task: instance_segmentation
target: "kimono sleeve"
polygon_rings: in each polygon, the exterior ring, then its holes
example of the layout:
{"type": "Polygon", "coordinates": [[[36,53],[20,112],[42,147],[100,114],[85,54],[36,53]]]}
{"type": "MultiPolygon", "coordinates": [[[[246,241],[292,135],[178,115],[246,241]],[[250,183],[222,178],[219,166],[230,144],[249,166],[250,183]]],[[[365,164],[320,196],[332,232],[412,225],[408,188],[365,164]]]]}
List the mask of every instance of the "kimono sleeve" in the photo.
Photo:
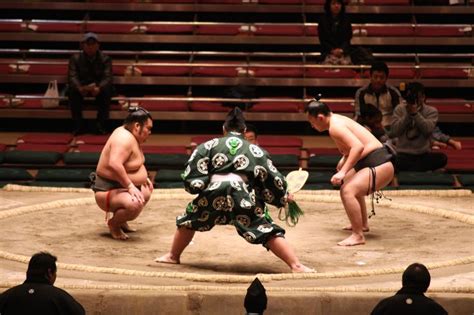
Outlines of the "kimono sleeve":
{"type": "Polygon", "coordinates": [[[208,185],[210,181],[208,173],[208,166],[209,160],[208,151],[203,145],[199,145],[193,152],[188,160],[185,165],[185,169],[182,175],[183,180],[186,191],[192,194],[197,194],[204,190],[208,185]]]}
{"type": "Polygon", "coordinates": [[[274,165],[268,154],[265,154],[264,156],[258,159],[258,163],[255,167],[255,176],[257,181],[261,181],[263,188],[260,192],[261,196],[266,203],[273,205],[279,208],[285,206],[287,202],[287,184],[285,178],[277,169],[274,165]]]}

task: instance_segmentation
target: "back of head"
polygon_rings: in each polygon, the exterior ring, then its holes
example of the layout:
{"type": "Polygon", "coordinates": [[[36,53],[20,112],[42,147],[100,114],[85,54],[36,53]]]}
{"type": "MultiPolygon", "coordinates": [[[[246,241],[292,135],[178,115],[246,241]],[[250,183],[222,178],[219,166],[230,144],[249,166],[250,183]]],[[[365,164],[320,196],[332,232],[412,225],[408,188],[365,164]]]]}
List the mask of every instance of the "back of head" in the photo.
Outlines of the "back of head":
{"type": "Polygon", "coordinates": [[[416,104],[419,99],[419,98],[424,96],[425,94],[425,89],[423,84],[419,82],[411,82],[406,85],[406,88],[404,92],[404,97],[407,103],[410,104],[416,104]]]}
{"type": "Polygon", "coordinates": [[[325,116],[328,116],[331,112],[330,108],[324,103],[319,101],[319,99],[313,99],[306,104],[305,109],[305,113],[309,114],[311,116],[315,117],[319,114],[321,114],[325,116]]]}
{"type": "Polygon", "coordinates": [[[427,268],[423,264],[417,263],[413,263],[407,267],[402,276],[402,284],[404,288],[409,288],[414,289],[418,292],[422,293],[426,292],[430,284],[431,277],[429,272],[427,268]]]}
{"type": "Polygon", "coordinates": [[[375,61],[371,66],[370,73],[372,76],[373,72],[384,72],[387,77],[388,77],[389,73],[389,69],[386,63],[381,61],[375,61]]]}
{"type": "Polygon", "coordinates": [[[128,111],[129,115],[125,118],[124,123],[125,127],[136,122],[141,126],[143,126],[148,119],[152,119],[151,114],[145,109],[141,107],[129,107],[128,111]]]}
{"type": "Polygon", "coordinates": [[[56,272],[56,264],[57,258],[51,254],[46,252],[40,252],[33,255],[30,260],[28,265],[27,276],[27,280],[39,280],[43,281],[47,278],[48,274],[48,270],[54,273],[56,272]]]}
{"type": "Polygon", "coordinates": [[[232,131],[242,133],[245,131],[246,127],[245,120],[242,111],[237,107],[236,107],[231,110],[228,113],[223,126],[223,127],[227,133],[232,131]]]}

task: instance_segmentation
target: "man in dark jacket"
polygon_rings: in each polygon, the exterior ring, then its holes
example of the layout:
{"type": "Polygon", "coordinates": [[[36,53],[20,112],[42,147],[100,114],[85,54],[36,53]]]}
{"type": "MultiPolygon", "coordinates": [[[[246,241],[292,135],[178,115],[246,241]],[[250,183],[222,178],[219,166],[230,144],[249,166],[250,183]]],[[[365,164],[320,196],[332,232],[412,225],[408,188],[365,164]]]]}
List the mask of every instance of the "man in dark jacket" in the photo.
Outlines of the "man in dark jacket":
{"type": "Polygon", "coordinates": [[[370,315],[388,315],[392,314],[415,315],[425,314],[436,315],[448,315],[447,311],[440,305],[433,300],[424,295],[430,284],[430,274],[427,268],[423,264],[415,263],[407,267],[402,276],[402,287],[394,296],[384,299],[378,303],[370,315]]]}
{"type": "Polygon", "coordinates": [[[78,54],[73,55],[69,60],[68,78],[69,88],[68,93],[71,112],[74,123],[74,134],[79,134],[84,132],[84,128],[82,118],[82,113],[84,97],[91,97],[95,98],[94,104],[97,109],[97,131],[100,135],[106,133],[105,124],[108,118],[111,99],[113,91],[112,82],[112,63],[111,58],[104,54],[99,49],[99,43],[97,35],[93,33],[88,33],[84,35],[82,43],[82,51],[78,54]]]}
{"type": "Polygon", "coordinates": [[[53,285],[56,279],[56,257],[46,252],[41,252],[32,256],[29,262],[26,279],[24,283],[9,289],[0,295],[0,314],[5,315],[16,315],[43,314],[54,315],[58,314],[71,315],[81,315],[85,314],[84,308],[70,295],[65,291],[53,285]]]}

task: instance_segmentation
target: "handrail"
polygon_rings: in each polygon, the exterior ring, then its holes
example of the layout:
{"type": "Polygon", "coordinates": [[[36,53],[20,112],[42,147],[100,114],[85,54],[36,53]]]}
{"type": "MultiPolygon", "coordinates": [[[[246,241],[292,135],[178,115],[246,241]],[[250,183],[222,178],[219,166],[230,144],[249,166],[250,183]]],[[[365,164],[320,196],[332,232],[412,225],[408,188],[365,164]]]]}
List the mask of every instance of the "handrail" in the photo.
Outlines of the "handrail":
{"type": "MultiPolygon", "coordinates": [[[[121,11],[130,12],[137,11],[160,12],[239,12],[243,13],[247,12],[268,14],[269,13],[319,13],[323,12],[323,6],[307,4],[304,0],[302,4],[266,4],[244,3],[240,5],[236,4],[221,4],[215,3],[211,4],[199,3],[195,0],[194,3],[111,3],[114,5],[103,5],[103,3],[81,3],[65,1],[61,2],[28,2],[27,7],[25,1],[12,0],[0,2],[0,9],[57,10],[61,10],[72,11],[76,10],[99,11],[121,11]]],[[[457,6],[435,5],[427,6],[405,5],[365,5],[361,3],[354,4],[352,3],[346,7],[347,13],[354,14],[474,14],[474,5],[457,6]]]]}
{"type": "MultiPolygon", "coordinates": [[[[27,20],[15,20],[24,23],[27,29],[30,24],[53,23],[69,23],[85,25],[90,24],[116,24],[120,25],[133,24],[137,26],[144,26],[144,24],[155,25],[190,25],[194,26],[209,25],[215,25],[220,26],[231,25],[254,26],[266,25],[271,26],[295,26],[314,27],[318,25],[318,23],[304,22],[279,23],[261,22],[217,22],[195,21],[117,21],[95,20],[57,20],[37,19],[27,20]]],[[[472,29],[473,24],[468,23],[454,24],[441,24],[419,23],[354,23],[351,25],[355,28],[360,28],[366,26],[397,26],[420,27],[433,26],[437,27],[441,26],[458,27],[467,27],[472,29]]],[[[0,19],[0,23],[5,22],[10,22],[13,20],[4,19],[0,19]]]]}
{"type": "MultiPolygon", "coordinates": [[[[117,61],[112,64],[119,66],[131,66],[135,67],[146,66],[166,66],[170,67],[175,66],[200,67],[249,67],[272,68],[276,67],[281,68],[308,68],[331,69],[352,69],[357,70],[370,69],[371,65],[330,65],[322,64],[286,63],[258,62],[229,62],[225,63],[213,62],[181,62],[145,62],[123,61],[117,61]]],[[[465,69],[474,69],[474,65],[470,64],[459,64],[440,62],[430,62],[410,65],[406,64],[401,64],[391,63],[389,68],[411,68],[415,69],[444,67],[452,69],[460,68],[465,69]]],[[[25,65],[67,65],[69,61],[62,61],[50,60],[46,61],[28,60],[10,60],[0,59],[0,64],[5,64],[18,66],[25,65]]]]}
{"type": "MultiPolygon", "coordinates": [[[[310,97],[300,98],[267,97],[255,98],[236,98],[214,97],[200,97],[178,96],[174,97],[166,96],[163,97],[159,96],[135,97],[118,96],[111,99],[114,101],[118,101],[124,103],[129,103],[139,101],[175,101],[198,102],[222,102],[245,103],[273,102],[278,103],[306,103],[314,99],[310,97]]],[[[68,100],[68,97],[63,96],[57,97],[48,97],[40,95],[30,95],[20,94],[18,95],[6,94],[4,95],[0,95],[0,99],[26,99],[24,100],[33,99],[50,99],[63,101],[68,100]]],[[[429,103],[434,101],[437,103],[462,104],[470,104],[474,105],[474,99],[456,99],[446,98],[446,100],[440,99],[439,98],[433,99],[428,98],[425,103],[429,103]]],[[[321,102],[334,103],[341,103],[354,102],[354,98],[321,98],[321,102]]],[[[86,100],[92,100],[95,98],[86,97],[86,100]]]]}
{"type": "MultiPolygon", "coordinates": [[[[106,54],[111,56],[115,55],[119,56],[124,55],[151,56],[159,55],[160,56],[164,55],[189,56],[193,55],[198,56],[214,56],[225,57],[229,56],[256,57],[312,57],[321,57],[321,52],[267,52],[263,51],[259,52],[241,52],[219,51],[169,51],[165,50],[147,51],[110,50],[101,50],[106,54]]],[[[374,57],[385,58],[413,58],[417,57],[430,58],[444,57],[455,58],[474,58],[474,53],[373,53],[374,57]]],[[[81,51],[77,49],[28,49],[6,48],[0,48],[0,54],[17,54],[26,55],[28,54],[37,55],[35,54],[70,55],[81,51]]]]}

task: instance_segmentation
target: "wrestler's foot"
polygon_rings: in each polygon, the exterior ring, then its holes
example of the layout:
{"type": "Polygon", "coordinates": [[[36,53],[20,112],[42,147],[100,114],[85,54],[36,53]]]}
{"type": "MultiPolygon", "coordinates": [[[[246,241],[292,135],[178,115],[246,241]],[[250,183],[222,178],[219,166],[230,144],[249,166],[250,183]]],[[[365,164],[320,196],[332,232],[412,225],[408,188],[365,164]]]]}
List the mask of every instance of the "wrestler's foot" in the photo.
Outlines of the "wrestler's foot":
{"type": "MultiPolygon", "coordinates": [[[[350,226],[343,227],[342,230],[352,231],[352,226],[348,225],[350,226]]],[[[370,231],[369,227],[365,227],[361,230],[364,232],[368,232],[370,231]]]]}
{"type": "Polygon", "coordinates": [[[129,226],[127,222],[125,222],[125,223],[121,225],[121,230],[122,228],[123,232],[135,232],[138,230],[135,228],[133,228],[129,226]]]}
{"type": "Polygon", "coordinates": [[[180,262],[179,258],[177,259],[170,253],[169,253],[155,259],[154,261],[158,263],[179,264],[180,264],[180,262]]]}
{"type": "Polygon", "coordinates": [[[109,222],[108,224],[111,235],[114,239],[121,240],[125,240],[129,239],[129,236],[123,232],[121,228],[119,227],[114,226],[109,222]]]}
{"type": "Polygon", "coordinates": [[[292,265],[291,269],[293,273],[303,273],[316,272],[316,270],[305,266],[306,265],[301,264],[297,264],[293,266],[292,265]]]}
{"type": "Polygon", "coordinates": [[[363,235],[352,234],[351,236],[338,243],[337,244],[337,245],[342,246],[352,246],[365,244],[365,239],[363,235]]]}

